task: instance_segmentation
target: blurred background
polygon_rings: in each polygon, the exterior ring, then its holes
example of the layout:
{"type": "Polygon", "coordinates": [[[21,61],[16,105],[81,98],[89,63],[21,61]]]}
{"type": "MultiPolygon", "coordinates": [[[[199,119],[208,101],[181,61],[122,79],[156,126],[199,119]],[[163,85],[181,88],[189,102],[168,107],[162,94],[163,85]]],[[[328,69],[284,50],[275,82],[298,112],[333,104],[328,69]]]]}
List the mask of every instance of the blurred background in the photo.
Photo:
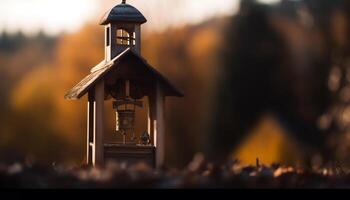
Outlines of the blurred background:
{"type": "MultiPolygon", "coordinates": [[[[350,43],[349,39],[350,3],[345,0],[215,0],[128,0],[127,2],[140,10],[149,21],[142,26],[142,55],[186,94],[184,99],[168,99],[166,110],[166,161],[169,166],[184,167],[197,152],[202,152],[211,160],[237,159],[246,164],[254,164],[258,157],[261,163],[270,164],[275,162],[297,166],[319,166],[336,161],[344,166],[350,166],[350,78],[350,43]]],[[[84,164],[86,135],[86,99],[79,101],[67,101],[63,98],[66,92],[89,73],[90,69],[101,61],[104,55],[104,40],[103,27],[97,25],[104,12],[121,2],[117,0],[26,0],[0,0],[0,162],[26,161],[47,164],[58,163],[76,165],[84,164]]],[[[108,120],[113,123],[114,117],[108,120]]]]}

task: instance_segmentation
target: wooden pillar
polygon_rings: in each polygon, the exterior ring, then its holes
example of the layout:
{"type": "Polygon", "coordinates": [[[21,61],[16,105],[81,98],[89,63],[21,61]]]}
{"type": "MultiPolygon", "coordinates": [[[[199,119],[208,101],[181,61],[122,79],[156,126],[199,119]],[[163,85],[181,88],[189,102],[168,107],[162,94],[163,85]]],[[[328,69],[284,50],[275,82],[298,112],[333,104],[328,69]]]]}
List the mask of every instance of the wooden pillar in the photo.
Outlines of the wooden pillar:
{"type": "Polygon", "coordinates": [[[112,30],[111,30],[112,28],[110,24],[109,24],[105,26],[105,59],[107,62],[111,60],[111,55],[112,51],[111,53],[112,47],[111,49],[112,43],[111,45],[112,41],[112,30]]]}
{"type": "Polygon", "coordinates": [[[150,135],[151,140],[151,144],[156,147],[155,127],[155,118],[156,106],[155,108],[156,103],[155,96],[153,94],[148,97],[148,104],[149,102],[148,109],[148,132],[150,135]]]}
{"type": "Polygon", "coordinates": [[[164,165],[165,157],[165,115],[164,110],[165,100],[165,96],[161,87],[161,85],[158,81],[155,86],[155,90],[154,93],[149,96],[149,100],[148,123],[148,130],[151,136],[152,142],[152,146],[153,144],[156,148],[156,153],[155,157],[156,161],[156,167],[159,168],[163,166],[164,165]]]}
{"type": "Polygon", "coordinates": [[[104,164],[104,95],[104,81],[99,82],[95,87],[95,92],[94,113],[94,126],[93,131],[94,129],[93,146],[93,165],[96,166],[96,165],[100,166],[104,164]]]}
{"type": "Polygon", "coordinates": [[[141,55],[141,26],[142,25],[139,24],[135,25],[135,37],[136,35],[135,42],[135,49],[138,54],[141,55]]]}
{"type": "Polygon", "coordinates": [[[118,28],[117,25],[112,23],[110,27],[111,32],[110,35],[111,39],[110,44],[110,56],[109,60],[111,60],[115,58],[118,54],[122,52],[122,50],[121,50],[119,45],[117,43],[117,32],[118,28]]]}
{"type": "Polygon", "coordinates": [[[165,157],[165,116],[164,111],[165,101],[165,97],[160,83],[158,81],[156,88],[156,92],[155,97],[156,103],[155,108],[156,106],[155,118],[155,122],[154,124],[155,128],[155,132],[154,132],[156,140],[155,142],[156,146],[156,167],[159,168],[163,166],[164,165],[165,157]]]}
{"type": "Polygon", "coordinates": [[[92,159],[93,151],[93,147],[94,139],[93,141],[94,127],[94,91],[90,91],[88,94],[87,113],[87,165],[91,166],[93,164],[92,159]]]}
{"type": "Polygon", "coordinates": [[[147,113],[148,112],[147,114],[148,118],[147,116],[148,120],[148,123],[147,128],[148,126],[148,131],[147,131],[150,135],[151,140],[151,144],[154,145],[153,139],[153,135],[152,132],[153,128],[151,126],[152,122],[150,121],[152,121],[151,116],[151,108],[150,103],[151,105],[150,100],[150,99],[148,96],[148,104],[149,102],[148,107],[147,113]]]}

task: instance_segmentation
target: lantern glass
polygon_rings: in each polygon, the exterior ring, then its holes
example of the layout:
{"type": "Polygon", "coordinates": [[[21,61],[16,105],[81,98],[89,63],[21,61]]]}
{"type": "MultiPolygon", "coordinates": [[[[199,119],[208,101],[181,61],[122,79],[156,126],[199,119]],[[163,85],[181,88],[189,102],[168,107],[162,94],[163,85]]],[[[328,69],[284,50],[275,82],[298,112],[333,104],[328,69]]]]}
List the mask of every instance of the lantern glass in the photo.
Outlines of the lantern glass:
{"type": "Polygon", "coordinates": [[[116,130],[118,133],[123,135],[123,144],[127,144],[127,135],[131,134],[131,139],[133,145],[134,143],[136,138],[135,133],[135,129],[136,107],[142,107],[143,105],[142,101],[138,101],[130,98],[125,98],[122,100],[118,100],[114,102],[113,103],[113,108],[116,109],[116,130]]]}
{"type": "Polygon", "coordinates": [[[133,110],[121,110],[117,112],[117,131],[121,130],[126,131],[134,129],[135,123],[135,111],[133,110]]]}

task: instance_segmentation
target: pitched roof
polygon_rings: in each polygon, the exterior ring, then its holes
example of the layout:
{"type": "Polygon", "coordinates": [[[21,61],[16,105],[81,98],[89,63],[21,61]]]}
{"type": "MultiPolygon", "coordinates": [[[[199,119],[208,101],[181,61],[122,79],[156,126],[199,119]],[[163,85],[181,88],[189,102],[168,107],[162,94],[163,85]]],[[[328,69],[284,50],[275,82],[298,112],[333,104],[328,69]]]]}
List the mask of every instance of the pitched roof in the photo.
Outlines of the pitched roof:
{"type": "Polygon", "coordinates": [[[159,72],[150,65],[148,64],[146,60],[133,51],[132,49],[128,48],[109,62],[103,61],[97,65],[91,70],[91,74],[88,75],[65,95],[65,99],[74,100],[79,99],[85,95],[89,90],[92,87],[107,74],[112,69],[118,67],[120,60],[128,55],[132,55],[142,63],[144,67],[146,67],[149,72],[153,74],[157,79],[163,83],[163,84],[170,92],[167,96],[174,96],[181,97],[184,95],[176,87],[172,85],[168,79],[167,79],[159,72]]]}

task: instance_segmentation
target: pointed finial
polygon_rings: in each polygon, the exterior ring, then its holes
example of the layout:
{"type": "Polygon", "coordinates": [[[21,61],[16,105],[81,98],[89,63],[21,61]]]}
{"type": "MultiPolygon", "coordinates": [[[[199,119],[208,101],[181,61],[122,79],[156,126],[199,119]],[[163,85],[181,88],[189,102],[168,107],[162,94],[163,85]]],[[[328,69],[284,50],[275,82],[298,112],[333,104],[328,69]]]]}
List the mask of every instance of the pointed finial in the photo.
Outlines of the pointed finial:
{"type": "Polygon", "coordinates": [[[122,4],[126,4],[126,0],[122,0],[122,4]]]}

